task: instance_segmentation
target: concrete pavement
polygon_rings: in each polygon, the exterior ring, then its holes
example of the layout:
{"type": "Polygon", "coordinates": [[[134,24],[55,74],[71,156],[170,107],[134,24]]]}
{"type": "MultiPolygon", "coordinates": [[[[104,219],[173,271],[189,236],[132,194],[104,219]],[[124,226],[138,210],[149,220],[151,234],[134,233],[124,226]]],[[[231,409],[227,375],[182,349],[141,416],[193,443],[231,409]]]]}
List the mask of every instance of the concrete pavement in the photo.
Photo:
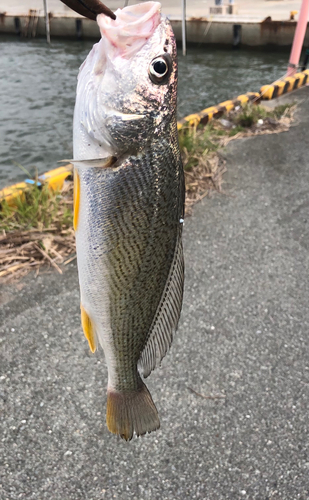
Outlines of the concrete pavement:
{"type": "MultiPolygon", "coordinates": [[[[271,1],[259,0],[236,0],[235,2],[238,6],[239,16],[250,17],[257,19],[263,19],[269,15],[275,20],[289,20],[290,11],[295,10],[299,12],[301,4],[301,0],[275,0],[271,1]]],[[[0,0],[0,12],[6,11],[9,14],[26,14],[30,8],[37,9],[43,9],[43,0],[23,0],[21,3],[20,0],[0,0]]],[[[209,17],[209,7],[215,5],[214,0],[191,0],[187,2],[187,17],[209,17]]],[[[181,17],[181,0],[161,0],[162,8],[163,12],[167,15],[181,17]]],[[[48,6],[48,10],[56,14],[72,15],[72,11],[59,0],[47,0],[48,6]]],[[[106,4],[113,10],[123,7],[126,1],[122,0],[106,0],[106,4]]],[[[130,0],[129,4],[138,3],[138,0],[130,0]]],[[[227,0],[223,3],[228,4],[227,0]]]]}
{"type": "Polygon", "coordinates": [[[205,199],[195,207],[193,216],[185,221],[186,288],[181,323],[171,351],[147,382],[161,416],[161,430],[127,444],[109,434],[105,427],[106,371],[102,351],[91,356],[80,327],[78,282],[75,264],[70,264],[62,276],[53,273],[27,278],[21,284],[1,287],[0,370],[0,456],[1,500],[113,500],[165,500],[188,499],[225,500],[307,500],[309,496],[309,335],[309,280],[309,223],[308,210],[309,162],[308,157],[309,89],[305,88],[292,95],[285,96],[283,100],[300,100],[296,121],[288,133],[261,136],[232,142],[223,153],[228,161],[223,194],[217,194],[205,199]],[[207,399],[195,393],[206,396],[221,395],[223,399],[207,399]]]}

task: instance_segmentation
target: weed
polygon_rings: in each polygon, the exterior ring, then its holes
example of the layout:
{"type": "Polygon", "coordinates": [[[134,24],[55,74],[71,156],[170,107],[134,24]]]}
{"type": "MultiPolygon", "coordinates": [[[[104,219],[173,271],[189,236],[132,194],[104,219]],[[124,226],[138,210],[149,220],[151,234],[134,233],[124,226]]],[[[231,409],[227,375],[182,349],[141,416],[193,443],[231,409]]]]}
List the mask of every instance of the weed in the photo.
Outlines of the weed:
{"type": "Polygon", "coordinates": [[[259,119],[265,119],[268,113],[264,107],[257,105],[248,104],[243,107],[241,112],[235,116],[234,120],[233,120],[236,125],[246,128],[248,128],[257,123],[259,119]]]}
{"type": "Polygon", "coordinates": [[[0,232],[7,232],[19,230],[25,231],[31,229],[48,229],[52,225],[56,225],[59,230],[70,227],[73,218],[72,209],[72,204],[66,199],[66,195],[58,191],[54,191],[49,188],[47,184],[39,187],[35,184],[30,186],[24,193],[16,198],[14,206],[10,206],[5,200],[1,202],[0,221],[0,232]]]}
{"type": "Polygon", "coordinates": [[[295,107],[295,103],[289,103],[276,106],[273,110],[267,108],[267,107],[260,105],[247,104],[242,108],[241,112],[232,112],[229,117],[235,125],[245,128],[249,128],[257,124],[259,120],[264,120],[270,118],[276,120],[280,120],[283,116],[290,117],[291,115],[291,109],[295,107]]]}
{"type": "Polygon", "coordinates": [[[233,137],[239,133],[241,133],[245,131],[245,128],[243,126],[239,125],[236,126],[229,131],[229,136],[232,137],[233,137]]]}
{"type": "Polygon", "coordinates": [[[295,107],[295,103],[289,103],[285,104],[279,105],[275,107],[272,113],[273,117],[278,120],[282,118],[283,116],[287,116],[289,119],[291,116],[291,109],[295,107]]]}

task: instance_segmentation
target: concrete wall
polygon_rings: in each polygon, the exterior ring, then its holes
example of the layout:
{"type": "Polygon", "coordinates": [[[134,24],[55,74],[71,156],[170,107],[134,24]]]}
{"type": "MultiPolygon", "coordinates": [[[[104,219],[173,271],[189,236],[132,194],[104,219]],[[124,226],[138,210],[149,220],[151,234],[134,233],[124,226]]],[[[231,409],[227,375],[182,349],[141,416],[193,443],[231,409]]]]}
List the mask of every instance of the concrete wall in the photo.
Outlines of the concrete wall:
{"type": "MultiPolygon", "coordinates": [[[[241,44],[248,46],[262,46],[266,45],[289,46],[292,44],[297,23],[293,22],[265,21],[260,23],[256,22],[223,22],[215,21],[210,24],[205,20],[191,20],[186,23],[187,29],[187,42],[214,44],[233,45],[233,28],[234,24],[239,24],[242,26],[241,33],[241,44]]],[[[177,40],[181,41],[181,21],[174,20],[172,23],[177,40]]],[[[309,28],[307,28],[305,42],[305,46],[309,46],[309,28]]]]}
{"type": "MultiPolygon", "coordinates": [[[[229,21],[216,21],[210,22],[205,19],[191,19],[187,21],[187,41],[192,43],[233,45],[233,28],[234,24],[239,24],[242,26],[241,37],[241,44],[247,46],[261,46],[265,45],[286,46],[291,46],[296,26],[296,22],[265,21],[261,23],[257,22],[252,22],[238,21],[237,23],[229,21]]],[[[76,23],[76,17],[52,17],[50,21],[51,37],[62,37],[77,38],[76,23]]],[[[90,20],[83,18],[78,18],[82,20],[82,34],[84,38],[94,39],[98,39],[100,35],[97,24],[90,20]]],[[[14,20],[14,16],[0,16],[0,33],[16,33],[14,20]]],[[[171,20],[177,40],[181,41],[181,20],[171,20]]],[[[38,21],[36,32],[38,36],[45,36],[45,19],[41,16],[38,21]]],[[[27,16],[19,16],[21,27],[26,23],[27,16]]],[[[308,28],[305,41],[305,46],[309,46],[309,30],[308,28]]]]}
{"type": "MultiPolygon", "coordinates": [[[[56,37],[77,38],[76,19],[82,19],[82,34],[84,38],[99,39],[100,35],[99,29],[97,24],[89,19],[72,17],[52,17],[50,20],[50,29],[51,37],[56,37]]],[[[16,31],[14,16],[6,16],[0,20],[0,33],[14,34],[16,31]]],[[[45,19],[44,17],[39,17],[36,32],[36,36],[46,36],[45,19]]],[[[22,30],[27,20],[27,16],[19,16],[21,28],[22,30]]]]}

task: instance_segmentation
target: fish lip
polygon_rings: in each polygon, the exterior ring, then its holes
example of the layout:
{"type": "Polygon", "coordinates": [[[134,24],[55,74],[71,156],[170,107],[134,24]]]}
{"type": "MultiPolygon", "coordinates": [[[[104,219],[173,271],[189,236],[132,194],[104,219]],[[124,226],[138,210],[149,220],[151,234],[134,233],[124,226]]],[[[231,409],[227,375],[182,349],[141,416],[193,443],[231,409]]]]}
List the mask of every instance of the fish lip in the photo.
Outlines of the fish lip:
{"type": "Polygon", "coordinates": [[[160,24],[161,20],[161,3],[154,1],[148,1],[134,5],[127,6],[122,9],[117,9],[116,14],[116,21],[112,22],[110,18],[103,15],[98,15],[97,20],[102,37],[108,45],[114,56],[119,56],[125,59],[130,59],[144,46],[147,41],[153,34],[160,24]]]}

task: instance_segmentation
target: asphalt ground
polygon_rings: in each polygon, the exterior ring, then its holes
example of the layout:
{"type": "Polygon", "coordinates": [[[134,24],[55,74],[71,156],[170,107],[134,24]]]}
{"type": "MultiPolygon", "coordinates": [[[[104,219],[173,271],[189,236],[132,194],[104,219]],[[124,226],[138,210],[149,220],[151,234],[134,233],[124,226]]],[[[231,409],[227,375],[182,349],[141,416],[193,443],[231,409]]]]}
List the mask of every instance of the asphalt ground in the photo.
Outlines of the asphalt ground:
{"type": "Polygon", "coordinates": [[[182,319],[170,353],[147,381],[161,418],[161,430],[127,443],[108,433],[105,424],[107,374],[102,351],[91,355],[80,325],[78,283],[76,265],[71,263],[61,276],[53,272],[36,277],[29,276],[19,284],[1,287],[0,369],[0,454],[1,500],[102,500],[165,500],[188,499],[224,500],[307,500],[309,496],[309,353],[308,210],[309,162],[308,157],[309,89],[305,88],[286,99],[299,101],[297,120],[288,133],[259,136],[232,142],[223,153],[228,161],[223,193],[205,199],[195,207],[193,216],[185,220],[184,240],[186,263],[186,283],[182,319]]]}

